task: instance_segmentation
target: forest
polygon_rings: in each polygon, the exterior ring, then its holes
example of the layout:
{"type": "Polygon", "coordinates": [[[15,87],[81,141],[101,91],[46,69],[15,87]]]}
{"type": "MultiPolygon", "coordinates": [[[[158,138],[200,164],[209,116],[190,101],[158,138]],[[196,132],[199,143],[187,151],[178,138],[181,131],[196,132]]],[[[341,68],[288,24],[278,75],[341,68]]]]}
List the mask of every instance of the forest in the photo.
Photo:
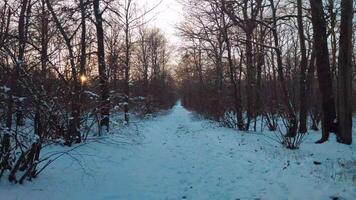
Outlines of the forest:
{"type": "Polygon", "coordinates": [[[225,125],[243,131],[256,130],[256,123],[265,123],[269,130],[276,131],[279,118],[283,118],[285,130],[283,131],[288,147],[293,148],[298,146],[298,139],[289,140],[288,138],[298,138],[300,134],[305,134],[309,129],[318,130],[321,124],[322,136],[318,143],[326,142],[330,132],[337,133],[340,143],[351,144],[352,110],[352,99],[356,93],[352,89],[352,84],[355,61],[355,49],[354,45],[355,38],[352,33],[356,26],[353,22],[353,1],[347,1],[328,1],[323,10],[323,1],[310,1],[310,4],[301,0],[292,3],[288,1],[208,1],[190,2],[187,6],[189,17],[178,27],[181,35],[184,39],[183,54],[178,72],[180,80],[184,105],[203,114],[219,121],[225,125]],[[312,121],[309,128],[307,122],[308,118],[312,121]]]}
{"type": "Polygon", "coordinates": [[[353,199],[356,195],[356,163],[355,144],[351,141],[356,132],[356,17],[356,2],[352,0],[158,0],[145,2],[138,0],[1,0],[0,5],[0,195],[8,199],[249,199],[353,199]],[[280,177],[284,188],[266,183],[285,172],[287,177],[280,177]],[[62,196],[53,188],[43,189],[44,185],[53,184],[70,195],[62,196]],[[96,178],[78,183],[78,176],[88,177],[87,168],[96,178]],[[293,179],[297,181],[304,194],[293,193],[293,179]],[[320,181],[325,181],[325,187],[319,196],[314,193],[320,181]],[[236,183],[252,187],[257,182],[257,191],[240,189],[236,183]],[[248,181],[230,180],[232,174],[239,177],[253,179],[248,181]],[[40,188],[38,192],[28,186],[24,189],[16,187],[17,183],[40,188]],[[104,184],[96,190],[88,186],[98,184],[99,179],[104,184]],[[168,16],[178,12],[179,22],[168,16]],[[166,21],[169,25],[163,26],[154,20],[166,21]],[[118,182],[124,185],[114,189],[113,184],[118,182]],[[276,187],[277,194],[266,193],[276,187]],[[102,178],[113,172],[112,179],[102,178]],[[174,29],[174,35],[168,34],[169,28],[174,29]],[[75,190],[77,184],[86,188],[75,190]],[[230,165],[225,171],[219,166],[230,165]],[[262,175],[265,182],[258,182],[262,175]],[[308,186],[315,189],[309,192],[308,186]],[[167,17],[159,13],[166,12],[167,17]]]}

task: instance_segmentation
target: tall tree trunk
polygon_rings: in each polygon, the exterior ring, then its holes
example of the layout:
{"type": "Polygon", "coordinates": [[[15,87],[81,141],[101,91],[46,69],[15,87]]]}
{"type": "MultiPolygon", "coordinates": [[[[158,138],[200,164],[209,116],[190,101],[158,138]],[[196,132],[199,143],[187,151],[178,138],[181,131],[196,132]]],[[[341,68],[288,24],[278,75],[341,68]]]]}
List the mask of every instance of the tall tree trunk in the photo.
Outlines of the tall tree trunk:
{"type": "MultiPolygon", "coordinates": [[[[79,73],[81,85],[80,90],[80,95],[79,93],[80,102],[79,100],[81,110],[78,112],[82,112],[85,103],[85,99],[83,95],[83,91],[85,90],[87,77],[86,76],[86,3],[88,3],[84,0],[80,0],[79,4],[81,15],[81,29],[80,46],[80,50],[79,73]]],[[[81,136],[79,133],[77,140],[77,142],[81,142],[81,136]]]]}
{"type": "MultiPolygon", "coordinates": [[[[314,88],[314,82],[315,76],[314,78],[315,70],[315,46],[311,44],[308,45],[312,46],[311,45],[313,46],[311,52],[309,64],[307,68],[306,91],[307,94],[315,94],[316,97],[319,95],[317,94],[314,88]]],[[[312,123],[313,124],[309,127],[313,130],[317,131],[318,129],[318,107],[315,105],[314,100],[315,102],[315,97],[310,97],[308,103],[309,101],[313,102],[308,104],[311,105],[310,115],[311,117],[312,123]]]]}
{"type": "Polygon", "coordinates": [[[85,67],[86,63],[86,7],[85,3],[87,3],[83,0],[80,0],[81,21],[81,31],[80,52],[81,50],[80,57],[80,76],[84,76],[86,75],[86,71],[85,67]]]}
{"type": "MultiPolygon", "coordinates": [[[[256,58],[257,56],[256,63],[257,70],[256,83],[256,105],[257,115],[260,115],[262,112],[263,106],[263,102],[261,97],[262,89],[262,68],[264,64],[264,59],[265,54],[264,47],[257,47],[257,53],[256,58]]],[[[260,36],[260,41],[265,39],[263,36],[260,36]]]]}
{"type": "MultiPolygon", "coordinates": [[[[202,58],[201,41],[199,38],[199,42],[197,45],[193,38],[192,41],[194,45],[193,52],[193,57],[195,68],[195,70],[199,79],[199,85],[198,94],[200,98],[204,98],[204,94],[205,88],[203,76],[202,67],[202,58]]],[[[198,104],[198,109],[199,111],[203,110],[204,106],[204,104],[198,104]]]]}
{"type": "MultiPolygon", "coordinates": [[[[0,40],[0,48],[3,48],[4,44],[5,46],[6,36],[7,35],[9,31],[9,27],[11,14],[11,9],[8,9],[8,4],[7,0],[5,0],[4,3],[2,16],[4,16],[2,20],[1,19],[0,40]],[[7,10],[9,10],[8,12],[8,16],[5,18],[7,10]]],[[[6,115],[5,126],[9,129],[11,129],[12,123],[12,114],[13,100],[12,95],[13,97],[13,93],[10,89],[9,94],[9,98],[7,104],[7,111],[6,115]]],[[[10,84],[9,86],[11,89],[12,85],[11,83],[12,81],[10,78],[10,84]]],[[[10,135],[5,134],[6,137],[10,135]]]]}
{"type": "Polygon", "coordinates": [[[100,110],[101,118],[100,125],[100,129],[104,126],[106,126],[108,132],[109,128],[109,118],[110,106],[109,91],[107,83],[107,75],[105,61],[104,37],[103,27],[103,23],[102,14],[100,10],[100,0],[94,0],[93,2],[94,16],[95,14],[96,24],[95,22],[97,37],[97,50],[99,74],[99,80],[101,97],[100,110]]]}
{"type": "Polygon", "coordinates": [[[253,63],[252,44],[251,39],[252,41],[252,30],[249,28],[247,28],[246,35],[246,50],[245,54],[246,58],[246,73],[247,73],[246,77],[247,85],[246,83],[247,101],[247,117],[246,130],[248,130],[251,122],[251,118],[253,118],[254,114],[253,109],[254,111],[255,103],[255,73],[256,75],[255,70],[253,63]]]}
{"type": "Polygon", "coordinates": [[[124,119],[127,125],[129,122],[129,108],[130,88],[130,84],[129,86],[130,78],[130,57],[131,57],[130,53],[131,49],[130,38],[129,14],[130,10],[131,0],[129,0],[125,8],[125,30],[124,28],[125,36],[125,57],[124,84],[124,96],[125,94],[124,101],[124,119]]]}
{"type": "Polygon", "coordinates": [[[303,18],[302,13],[303,15],[302,6],[302,0],[297,0],[297,4],[298,18],[297,16],[298,29],[300,48],[301,53],[300,70],[300,95],[299,104],[300,102],[299,120],[300,124],[299,125],[299,132],[302,133],[306,133],[307,131],[307,104],[306,85],[306,81],[307,59],[306,53],[305,40],[303,22],[303,18]]]}
{"type": "Polygon", "coordinates": [[[143,93],[145,98],[147,98],[148,94],[148,63],[147,40],[147,31],[146,29],[141,27],[139,34],[140,34],[140,39],[141,59],[143,70],[143,93]]]}
{"type": "Polygon", "coordinates": [[[352,0],[341,0],[341,14],[340,37],[338,65],[338,126],[338,134],[340,137],[342,143],[348,144],[352,144],[352,50],[352,31],[353,9],[353,4],[352,0]]]}
{"type": "Polygon", "coordinates": [[[322,143],[328,140],[329,132],[335,131],[336,125],[336,118],[335,103],[332,85],[332,81],[330,69],[329,56],[327,40],[326,27],[326,23],[323,9],[322,0],[310,0],[312,16],[313,33],[315,49],[316,63],[318,76],[319,88],[321,93],[322,107],[322,138],[316,142],[318,143],[322,143]]]}
{"type": "Polygon", "coordinates": [[[329,35],[330,35],[331,55],[331,72],[332,80],[336,80],[335,79],[337,75],[336,73],[337,57],[337,47],[336,30],[335,32],[336,24],[336,18],[337,14],[334,10],[335,6],[334,7],[335,1],[336,0],[328,0],[328,6],[327,10],[329,19],[329,24],[330,26],[329,31],[331,31],[326,34],[329,35]]]}
{"type": "MultiPolygon", "coordinates": [[[[46,9],[45,0],[41,0],[41,25],[40,23],[41,29],[41,67],[40,80],[41,84],[45,89],[47,85],[46,86],[47,71],[48,47],[48,22],[49,24],[48,16],[49,18],[48,13],[46,9]]],[[[34,131],[41,139],[43,128],[42,130],[41,111],[41,100],[39,96],[36,103],[36,110],[34,120],[34,131]]],[[[41,87],[39,90],[42,95],[44,91],[41,87]]]]}
{"type": "Polygon", "coordinates": [[[21,98],[22,94],[22,87],[19,82],[21,68],[24,66],[24,59],[27,36],[27,27],[26,18],[29,17],[29,14],[25,14],[30,12],[30,6],[31,0],[21,0],[21,7],[18,25],[18,41],[19,39],[17,59],[14,68],[10,82],[10,87],[11,87],[9,100],[8,105],[8,111],[6,123],[8,129],[11,129],[12,123],[12,114],[14,105],[15,103],[16,117],[16,125],[21,125],[23,122],[23,115],[21,98]]]}
{"type": "Polygon", "coordinates": [[[41,108],[42,106],[41,97],[45,92],[43,88],[48,89],[47,80],[47,74],[48,52],[48,42],[49,38],[48,31],[49,16],[46,7],[45,0],[41,0],[41,25],[40,23],[41,29],[41,64],[40,83],[43,87],[39,89],[40,94],[37,98],[36,103],[34,122],[34,132],[38,137],[37,141],[33,144],[35,148],[33,150],[34,152],[33,161],[32,165],[31,174],[27,174],[30,179],[36,176],[36,172],[37,162],[39,162],[40,154],[42,145],[41,144],[43,140],[44,131],[43,120],[42,121],[43,115],[43,111],[41,108]]]}

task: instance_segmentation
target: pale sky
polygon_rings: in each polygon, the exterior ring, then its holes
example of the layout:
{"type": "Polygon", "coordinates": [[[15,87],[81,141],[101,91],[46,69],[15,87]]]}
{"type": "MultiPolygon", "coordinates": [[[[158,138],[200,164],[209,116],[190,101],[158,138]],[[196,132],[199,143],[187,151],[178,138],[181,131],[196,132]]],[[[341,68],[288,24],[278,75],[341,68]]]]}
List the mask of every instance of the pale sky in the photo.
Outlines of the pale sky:
{"type": "Polygon", "coordinates": [[[148,24],[154,25],[161,29],[166,33],[166,36],[170,43],[170,44],[174,45],[180,41],[176,33],[175,27],[182,19],[182,5],[178,2],[179,0],[139,0],[141,5],[145,5],[146,8],[151,8],[158,4],[161,1],[162,1],[156,9],[155,9],[150,13],[149,14],[148,18],[150,18],[154,17],[150,23],[148,24]]]}

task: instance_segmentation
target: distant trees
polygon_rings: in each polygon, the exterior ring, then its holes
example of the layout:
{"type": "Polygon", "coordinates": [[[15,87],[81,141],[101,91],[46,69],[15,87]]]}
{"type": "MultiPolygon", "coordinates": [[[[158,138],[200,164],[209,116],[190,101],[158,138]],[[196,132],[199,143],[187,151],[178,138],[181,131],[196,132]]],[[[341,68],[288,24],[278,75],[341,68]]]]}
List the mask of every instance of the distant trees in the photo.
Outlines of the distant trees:
{"type": "Polygon", "coordinates": [[[350,139],[343,139],[351,136],[350,131],[352,119],[352,112],[345,112],[345,107],[351,108],[351,100],[345,100],[354,92],[351,85],[352,75],[351,65],[353,50],[350,31],[353,23],[351,12],[353,4],[349,1],[342,2],[341,7],[346,4],[349,9],[342,8],[340,31],[337,30],[341,14],[333,8],[340,6],[337,1],[328,1],[326,8],[321,1],[310,1],[310,5],[304,1],[289,2],[285,1],[246,0],[240,1],[211,0],[185,1],[186,19],[178,28],[184,43],[182,49],[184,50],[177,74],[185,106],[217,120],[224,125],[248,131],[252,122],[256,131],[256,121],[261,121],[261,127],[265,125],[271,130],[278,130],[282,133],[281,142],[289,148],[297,148],[308,130],[309,116],[311,121],[311,128],[317,129],[321,112],[322,126],[322,137],[317,143],[325,142],[328,138],[330,132],[336,132],[339,142],[350,143],[350,139]],[[336,51],[337,42],[334,38],[340,33],[339,52],[336,51]],[[284,128],[278,127],[277,119],[283,119],[284,128]],[[347,126],[347,137],[341,134],[347,126]],[[338,69],[332,70],[332,66],[338,64],[338,69]],[[329,51],[328,40],[333,45],[329,51]],[[215,97],[219,98],[220,103],[214,102],[215,97]],[[314,68],[318,69],[315,76],[314,68]],[[335,59],[338,52],[339,59],[335,59]],[[196,58],[202,62],[195,62],[196,58]],[[331,64],[328,59],[333,59],[331,64]],[[339,119],[344,116],[344,120],[339,119]],[[317,78],[318,82],[313,81],[317,78]]]}
{"type": "Polygon", "coordinates": [[[168,65],[170,56],[170,52],[167,39],[166,38],[161,30],[157,28],[151,28],[141,27],[135,49],[134,55],[135,53],[137,60],[137,66],[135,67],[138,73],[136,74],[135,79],[139,88],[136,89],[139,94],[145,99],[143,109],[146,113],[152,113],[158,108],[168,108],[172,106],[175,98],[176,98],[175,89],[175,84],[168,65]]]}

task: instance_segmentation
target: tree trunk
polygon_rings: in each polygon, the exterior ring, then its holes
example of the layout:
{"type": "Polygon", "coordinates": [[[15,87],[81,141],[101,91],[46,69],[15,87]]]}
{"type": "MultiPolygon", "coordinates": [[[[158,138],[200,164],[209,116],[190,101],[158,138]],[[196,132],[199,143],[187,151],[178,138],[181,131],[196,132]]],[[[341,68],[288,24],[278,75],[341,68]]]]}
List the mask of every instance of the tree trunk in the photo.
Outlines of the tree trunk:
{"type": "Polygon", "coordinates": [[[130,42],[129,17],[130,5],[131,1],[128,1],[125,10],[125,57],[125,61],[124,82],[125,80],[124,87],[124,96],[125,94],[124,101],[124,119],[127,125],[129,122],[129,108],[130,88],[129,84],[130,80],[130,56],[131,46],[130,42]]]}
{"type": "Polygon", "coordinates": [[[86,73],[85,67],[86,63],[86,9],[85,2],[84,0],[80,0],[81,21],[81,31],[80,52],[81,50],[80,59],[80,75],[85,77],[86,73]]]}
{"type": "Polygon", "coordinates": [[[253,109],[254,111],[255,97],[255,69],[253,65],[252,43],[251,41],[252,39],[252,31],[248,30],[247,32],[246,30],[246,50],[245,54],[246,58],[246,70],[247,74],[246,76],[247,82],[246,86],[247,98],[247,117],[246,130],[248,130],[251,122],[251,118],[253,118],[254,114],[253,109]]]}
{"type": "Polygon", "coordinates": [[[297,0],[297,6],[298,14],[297,21],[298,25],[298,29],[300,48],[301,53],[300,70],[300,97],[299,101],[300,105],[299,123],[300,121],[299,128],[299,132],[302,133],[306,133],[307,131],[307,105],[306,84],[306,80],[307,60],[306,53],[305,40],[303,22],[302,13],[303,15],[302,8],[302,0],[297,0]]]}
{"type": "Polygon", "coordinates": [[[24,64],[24,59],[25,51],[27,36],[27,27],[26,18],[29,17],[30,7],[31,1],[27,0],[22,0],[20,13],[18,25],[18,39],[19,41],[17,58],[13,73],[10,82],[10,88],[11,88],[9,100],[8,105],[7,123],[6,124],[8,129],[11,129],[12,123],[12,114],[14,105],[15,103],[16,117],[16,125],[21,125],[23,122],[23,115],[21,98],[22,94],[22,88],[19,83],[20,71],[24,64]],[[16,98],[15,100],[14,95],[16,98]]]}
{"type": "Polygon", "coordinates": [[[352,0],[341,0],[341,18],[339,47],[338,70],[338,126],[338,134],[340,137],[342,143],[348,144],[352,144],[352,50],[352,31],[353,9],[353,4],[352,0]]]}
{"type": "MultiPolygon", "coordinates": [[[[80,90],[79,99],[80,108],[79,112],[82,112],[84,104],[85,104],[85,99],[82,94],[85,89],[86,85],[86,36],[86,3],[84,0],[80,0],[79,4],[80,8],[81,16],[81,29],[80,46],[80,50],[79,73],[81,85],[80,90]]],[[[80,134],[78,134],[77,137],[76,141],[77,143],[81,142],[82,139],[80,134]]]]}
{"type": "Polygon", "coordinates": [[[109,91],[107,83],[107,75],[105,61],[104,37],[102,18],[102,14],[100,10],[100,0],[94,0],[93,2],[94,16],[95,14],[96,24],[95,22],[97,37],[97,50],[99,74],[99,81],[101,93],[100,114],[101,114],[100,129],[104,126],[106,126],[108,132],[109,128],[109,118],[110,106],[109,91]]]}
{"type": "Polygon", "coordinates": [[[329,57],[326,30],[326,23],[323,9],[322,0],[310,0],[312,16],[313,33],[315,49],[316,63],[318,76],[319,88],[321,93],[322,107],[322,138],[316,143],[322,143],[328,140],[329,132],[335,131],[336,125],[336,116],[334,95],[332,89],[332,82],[330,70],[329,57]]]}

